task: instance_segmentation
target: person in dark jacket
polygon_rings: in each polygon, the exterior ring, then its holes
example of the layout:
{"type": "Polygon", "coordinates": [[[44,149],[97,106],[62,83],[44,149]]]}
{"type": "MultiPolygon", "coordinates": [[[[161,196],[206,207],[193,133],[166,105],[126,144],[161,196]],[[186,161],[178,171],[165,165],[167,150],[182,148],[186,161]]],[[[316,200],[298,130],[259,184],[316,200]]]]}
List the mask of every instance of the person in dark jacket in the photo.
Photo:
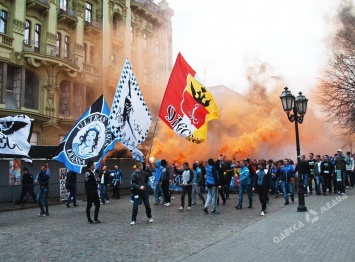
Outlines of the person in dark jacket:
{"type": "Polygon", "coordinates": [[[332,180],[334,173],[334,167],[331,161],[329,161],[329,159],[327,155],[324,155],[323,157],[323,161],[320,166],[320,174],[322,177],[322,187],[323,195],[326,195],[326,189],[328,186],[329,190],[329,194],[332,194],[332,185],[331,187],[332,180]]]}
{"type": "Polygon", "coordinates": [[[99,212],[100,206],[100,202],[99,197],[97,191],[97,181],[95,175],[93,171],[95,167],[95,165],[93,161],[89,161],[87,165],[88,170],[85,174],[85,188],[87,196],[87,205],[86,210],[87,218],[89,223],[101,223],[102,221],[98,219],[99,212]],[[94,219],[94,220],[91,219],[90,210],[92,206],[93,202],[95,206],[94,219]]]}
{"type": "Polygon", "coordinates": [[[107,205],[109,202],[109,197],[107,191],[107,190],[110,185],[110,176],[108,171],[107,170],[107,166],[103,166],[102,169],[99,174],[100,174],[99,177],[100,195],[101,204],[105,205],[105,198],[107,205]]]}
{"type": "Polygon", "coordinates": [[[150,205],[149,202],[148,184],[148,180],[152,175],[152,174],[151,170],[147,167],[145,171],[143,171],[143,164],[139,162],[140,163],[136,164],[137,168],[131,175],[131,191],[134,197],[131,224],[132,226],[136,224],[136,219],[138,212],[139,198],[143,201],[148,219],[148,222],[151,223],[153,222],[150,205]]]}
{"type": "Polygon", "coordinates": [[[49,186],[49,182],[50,174],[49,172],[46,164],[41,165],[41,171],[37,174],[36,180],[39,184],[39,190],[37,196],[36,202],[37,202],[39,206],[41,211],[39,215],[40,216],[49,216],[48,207],[48,200],[49,186]],[[44,211],[43,205],[41,201],[41,200],[43,196],[44,201],[45,209],[44,211]]]}
{"type": "Polygon", "coordinates": [[[195,162],[193,165],[194,176],[192,184],[192,205],[195,205],[196,203],[196,196],[197,194],[202,201],[204,205],[205,204],[205,200],[201,192],[200,191],[201,186],[205,183],[205,179],[202,173],[202,171],[198,164],[198,163],[195,162]]]}
{"type": "Polygon", "coordinates": [[[73,171],[70,170],[67,174],[66,180],[67,188],[67,189],[70,193],[67,199],[66,205],[69,209],[70,207],[70,201],[72,197],[73,199],[73,206],[76,207],[77,207],[76,197],[77,187],[77,173],[73,171]]]}
{"type": "Polygon", "coordinates": [[[118,199],[120,199],[120,186],[123,182],[123,177],[122,172],[119,168],[118,165],[115,165],[113,170],[110,171],[111,184],[113,193],[112,197],[118,199]]]}
{"type": "Polygon", "coordinates": [[[296,166],[295,172],[298,172],[298,176],[300,176],[302,177],[304,190],[305,196],[308,194],[308,188],[307,190],[309,183],[309,178],[310,168],[309,163],[310,162],[306,161],[306,156],[302,154],[300,160],[296,166]]]}
{"type": "Polygon", "coordinates": [[[166,202],[162,204],[168,207],[169,206],[170,206],[171,197],[170,196],[169,188],[172,177],[172,171],[170,167],[165,159],[162,159],[161,162],[161,166],[163,167],[162,172],[161,178],[160,180],[162,184],[162,188],[165,201],[166,202]]]}
{"type": "Polygon", "coordinates": [[[24,167],[23,169],[22,186],[22,190],[19,201],[16,203],[20,204],[23,203],[25,197],[28,192],[36,204],[36,196],[34,192],[34,180],[32,174],[30,174],[28,168],[24,167]]]}
{"type": "Polygon", "coordinates": [[[180,211],[184,211],[185,199],[186,191],[188,194],[188,206],[187,210],[191,210],[192,198],[191,200],[192,186],[193,176],[194,178],[193,172],[190,168],[188,162],[185,162],[182,169],[177,169],[175,165],[174,168],[174,172],[182,176],[182,182],[181,203],[181,207],[177,210],[180,211]]]}
{"type": "Polygon", "coordinates": [[[266,168],[266,167],[265,163],[258,163],[258,169],[255,175],[254,180],[254,185],[252,189],[252,191],[254,191],[256,187],[259,195],[259,199],[262,205],[261,216],[264,216],[266,208],[267,208],[266,204],[268,191],[269,191],[270,181],[270,174],[266,168]]]}
{"type": "Polygon", "coordinates": [[[204,207],[203,210],[207,215],[208,213],[208,209],[209,205],[212,205],[212,209],[211,214],[219,214],[221,213],[216,210],[217,206],[217,189],[221,187],[219,183],[219,180],[216,168],[213,159],[209,159],[206,168],[206,182],[208,191],[207,194],[207,199],[204,207]]]}

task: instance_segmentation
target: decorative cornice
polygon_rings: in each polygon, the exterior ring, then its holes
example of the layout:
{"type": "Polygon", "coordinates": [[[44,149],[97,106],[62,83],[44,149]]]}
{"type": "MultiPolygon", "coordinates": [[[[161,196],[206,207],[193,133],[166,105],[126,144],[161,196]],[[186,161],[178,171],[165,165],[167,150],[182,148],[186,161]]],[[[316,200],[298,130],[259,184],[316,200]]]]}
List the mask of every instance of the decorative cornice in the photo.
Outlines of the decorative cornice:
{"type": "Polygon", "coordinates": [[[24,35],[22,34],[24,34],[25,26],[25,22],[21,21],[17,19],[13,19],[13,32],[20,34],[24,35]]]}

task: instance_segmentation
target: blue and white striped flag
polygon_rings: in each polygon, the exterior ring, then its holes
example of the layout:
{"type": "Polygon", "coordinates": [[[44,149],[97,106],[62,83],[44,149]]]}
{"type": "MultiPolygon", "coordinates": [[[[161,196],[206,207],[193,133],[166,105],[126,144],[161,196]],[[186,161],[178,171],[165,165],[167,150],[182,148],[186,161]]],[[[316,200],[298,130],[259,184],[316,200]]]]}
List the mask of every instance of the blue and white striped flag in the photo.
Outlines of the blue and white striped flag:
{"type": "MultiPolygon", "coordinates": [[[[152,120],[150,112],[144,100],[136,79],[131,67],[131,65],[128,59],[126,59],[117,87],[113,101],[109,117],[108,127],[115,137],[115,142],[119,141],[131,151],[134,159],[141,161],[144,161],[144,156],[142,152],[136,148],[138,145],[145,141],[148,134],[149,129],[152,120]]],[[[108,146],[108,150],[114,149],[109,147],[108,146]]]]}

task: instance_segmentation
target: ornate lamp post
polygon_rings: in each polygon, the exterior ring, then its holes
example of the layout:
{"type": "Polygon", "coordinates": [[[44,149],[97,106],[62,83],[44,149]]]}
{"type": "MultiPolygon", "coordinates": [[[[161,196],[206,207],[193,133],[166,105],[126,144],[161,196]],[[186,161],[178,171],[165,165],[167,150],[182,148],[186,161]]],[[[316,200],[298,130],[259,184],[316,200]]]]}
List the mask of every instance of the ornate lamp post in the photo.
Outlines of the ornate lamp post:
{"type": "MultiPolygon", "coordinates": [[[[308,99],[300,92],[296,98],[292,94],[286,86],[280,97],[284,111],[286,112],[288,118],[291,122],[295,122],[296,143],[297,157],[297,163],[301,162],[300,161],[300,145],[299,138],[298,123],[301,124],[307,109],[307,105],[308,99]]],[[[303,212],[307,211],[305,204],[304,192],[303,179],[302,174],[298,174],[298,197],[299,205],[297,208],[297,212],[303,212]]]]}

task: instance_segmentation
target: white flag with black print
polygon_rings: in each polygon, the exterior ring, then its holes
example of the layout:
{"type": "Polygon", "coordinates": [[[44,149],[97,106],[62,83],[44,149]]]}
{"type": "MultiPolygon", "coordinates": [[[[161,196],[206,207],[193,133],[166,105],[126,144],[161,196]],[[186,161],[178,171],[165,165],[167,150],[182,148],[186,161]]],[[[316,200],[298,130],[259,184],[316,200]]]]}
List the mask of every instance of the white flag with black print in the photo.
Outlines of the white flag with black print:
{"type": "Polygon", "coordinates": [[[144,156],[142,152],[137,149],[138,145],[145,141],[148,134],[149,129],[152,120],[150,112],[144,100],[136,79],[131,67],[131,65],[128,59],[126,59],[117,87],[110,112],[108,126],[115,137],[115,141],[119,141],[131,151],[134,159],[141,161],[144,161],[144,156]]]}
{"type": "Polygon", "coordinates": [[[29,142],[32,132],[32,119],[25,115],[14,115],[16,116],[11,116],[0,118],[0,158],[11,158],[22,159],[28,162],[32,162],[32,160],[28,154],[30,150],[31,146],[29,142]]]}

